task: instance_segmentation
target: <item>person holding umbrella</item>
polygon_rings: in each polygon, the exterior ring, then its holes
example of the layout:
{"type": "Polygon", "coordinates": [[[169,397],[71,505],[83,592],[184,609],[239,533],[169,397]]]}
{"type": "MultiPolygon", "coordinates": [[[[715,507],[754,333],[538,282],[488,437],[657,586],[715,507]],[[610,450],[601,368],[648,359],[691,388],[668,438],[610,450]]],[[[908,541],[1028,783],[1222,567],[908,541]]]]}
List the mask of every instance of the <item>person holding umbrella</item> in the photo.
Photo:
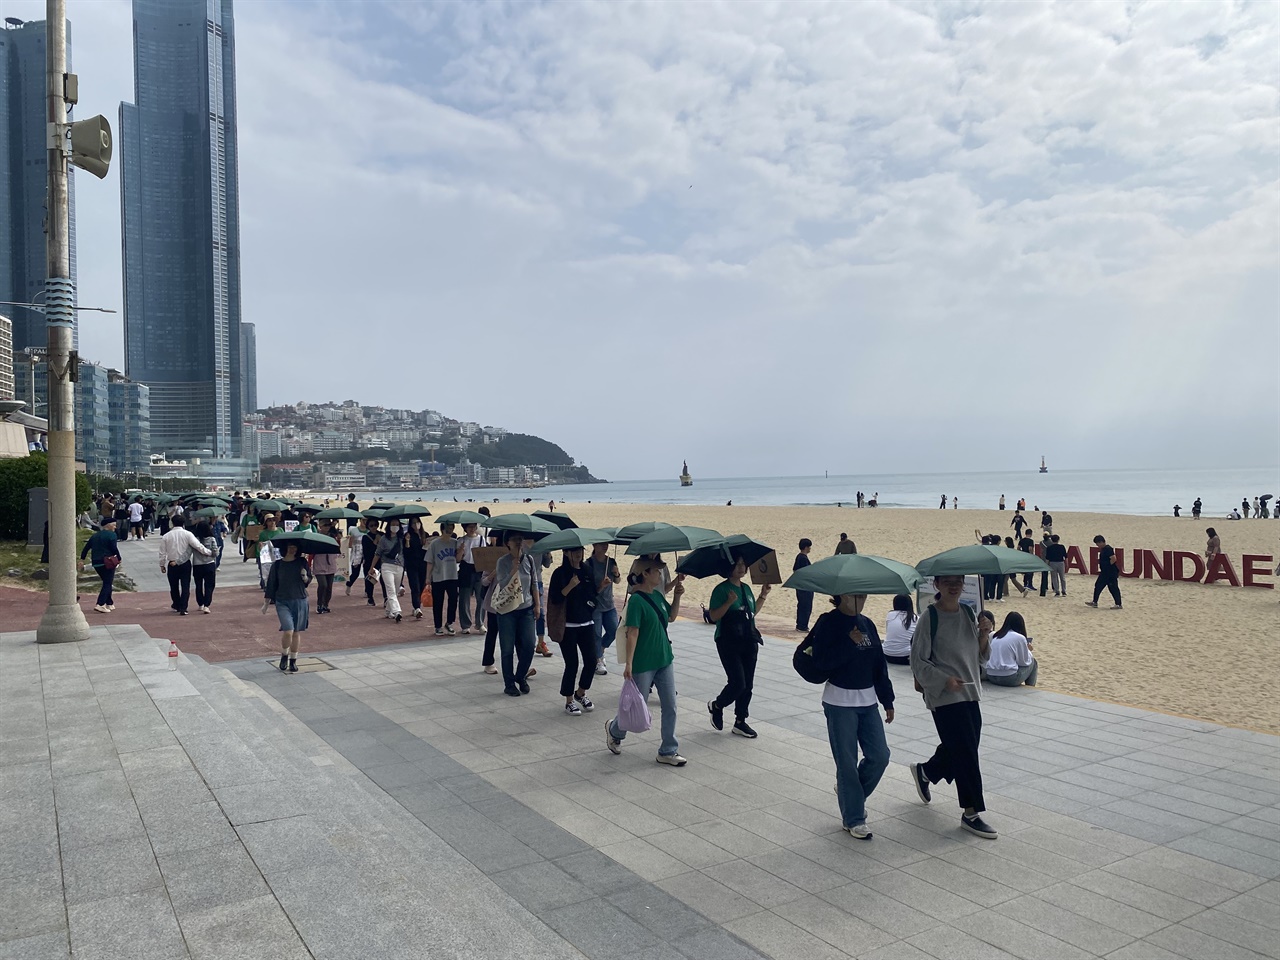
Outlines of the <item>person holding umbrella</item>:
{"type": "Polygon", "coordinates": [[[361,540],[361,551],[365,593],[368,606],[376,605],[373,596],[374,582],[377,581],[380,585],[384,607],[387,601],[386,589],[379,578],[373,575],[374,564],[378,545],[383,538],[382,534],[379,528],[380,521],[374,513],[366,511],[365,531],[361,540]]]}
{"type": "Polygon", "coordinates": [[[473,522],[462,523],[463,536],[458,541],[457,555],[459,570],[458,580],[459,596],[459,621],[462,635],[470,635],[473,623],[479,631],[483,623],[480,613],[483,600],[483,589],[475,567],[474,548],[484,547],[484,538],[478,533],[478,524],[473,522]]]}
{"type": "Polygon", "coordinates": [[[621,575],[615,560],[608,555],[609,543],[597,543],[592,546],[592,556],[585,562],[597,590],[596,604],[594,614],[594,627],[597,640],[595,654],[596,660],[595,673],[602,676],[608,673],[603,653],[615,642],[619,619],[614,596],[614,585],[620,581],[621,575]]]}
{"type": "Polygon", "coordinates": [[[454,535],[455,523],[444,521],[440,523],[440,535],[429,542],[426,553],[426,579],[431,584],[435,635],[440,636],[447,632],[451,636],[455,634],[454,623],[458,613],[459,588],[458,540],[454,535]]]}
{"type": "Polygon", "coordinates": [[[553,572],[548,589],[548,625],[551,639],[559,643],[564,661],[564,668],[560,691],[565,700],[565,713],[574,717],[593,710],[594,706],[587,694],[595,675],[597,642],[595,620],[599,591],[592,576],[584,564],[584,548],[579,546],[563,550],[563,563],[553,572]],[[574,681],[581,657],[581,673],[575,690],[574,681]]]}
{"type": "MultiPolygon", "coordinates": [[[[399,518],[388,518],[386,522],[386,528],[374,551],[373,566],[369,576],[379,578],[383,587],[385,617],[399,623],[403,619],[397,593],[399,584],[403,576],[404,545],[399,518]]],[[[372,600],[370,588],[367,592],[372,600]]]]}
{"type": "Polygon", "coordinates": [[[742,582],[749,566],[742,557],[730,554],[723,562],[721,573],[726,579],[713,589],[709,604],[709,616],[716,625],[715,638],[717,650],[726,674],[726,685],[719,695],[707,704],[713,727],[718,731],[723,729],[723,710],[730,704],[735,704],[735,720],[732,733],[753,740],[759,734],[747,723],[760,641],[754,621],[759,609],[767,601],[771,588],[767,583],[762,589],[757,601],[750,586],[742,582]]]}
{"type": "MultiPolygon", "coordinates": [[[[330,612],[334,581],[338,571],[339,553],[323,552],[311,555],[311,570],[317,586],[317,614],[324,614],[330,612]]],[[[334,520],[322,519],[318,521],[320,528],[317,535],[339,542],[337,532],[334,526],[334,520]]]]}
{"type": "Polygon", "coordinates": [[[421,517],[414,516],[409,518],[407,531],[404,536],[405,571],[409,586],[409,598],[415,619],[422,619],[424,614],[421,608],[421,603],[430,569],[427,553],[428,547],[434,541],[426,534],[421,517]]]}
{"type": "Polygon", "coordinates": [[[980,707],[980,664],[990,656],[990,627],[985,622],[980,626],[969,608],[960,603],[965,581],[964,575],[936,575],[933,583],[940,596],[918,620],[912,637],[911,668],[933,718],[940,742],[930,761],[910,764],[911,776],[920,799],[927,804],[931,801],[931,785],[943,780],[954,781],[962,814],[962,829],[985,839],[996,839],[997,833],[980,815],[985,812],[979,754],[982,721],[980,707]]]}
{"type": "Polygon", "coordinates": [[[298,541],[288,537],[284,542],[284,550],[281,559],[271,564],[266,586],[263,613],[269,603],[274,603],[280,627],[281,639],[281,654],[278,668],[283,672],[298,673],[296,661],[300,642],[300,634],[308,629],[308,602],[306,590],[312,579],[311,573],[301,558],[298,541]]]}
{"type": "Polygon", "coordinates": [[[504,535],[504,544],[508,552],[497,561],[490,601],[496,612],[505,694],[512,697],[531,692],[527,680],[534,653],[536,638],[534,623],[540,614],[540,598],[536,588],[535,562],[532,556],[524,552],[524,532],[517,530],[507,530],[504,535]],[[498,593],[508,593],[508,603],[499,603],[498,593]]]}

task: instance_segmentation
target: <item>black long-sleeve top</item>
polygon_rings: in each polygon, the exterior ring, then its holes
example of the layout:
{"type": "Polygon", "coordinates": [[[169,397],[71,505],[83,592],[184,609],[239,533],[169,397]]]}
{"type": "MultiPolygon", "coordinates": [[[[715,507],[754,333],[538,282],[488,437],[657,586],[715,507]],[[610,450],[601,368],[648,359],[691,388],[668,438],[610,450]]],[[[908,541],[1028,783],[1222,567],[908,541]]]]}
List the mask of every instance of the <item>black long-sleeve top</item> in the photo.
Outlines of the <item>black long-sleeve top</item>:
{"type": "Polygon", "coordinates": [[[819,616],[812,632],[815,666],[828,673],[830,683],[841,688],[854,690],[874,687],[877,698],[885,708],[891,708],[895,697],[878,632],[873,622],[863,615],[849,616],[836,609],[819,616]],[[868,642],[862,645],[856,644],[850,635],[855,628],[861,632],[868,642]]]}
{"type": "Polygon", "coordinates": [[[565,603],[565,624],[579,624],[592,622],[598,593],[594,580],[588,568],[584,564],[575,569],[565,566],[558,567],[552,575],[548,592],[549,603],[558,604],[565,603]],[[574,575],[579,577],[579,583],[566,597],[562,592],[574,575]]]}
{"type": "Polygon", "coordinates": [[[302,559],[292,561],[280,560],[272,563],[268,575],[265,590],[265,597],[271,601],[304,599],[307,595],[306,591],[313,578],[302,559]]]}

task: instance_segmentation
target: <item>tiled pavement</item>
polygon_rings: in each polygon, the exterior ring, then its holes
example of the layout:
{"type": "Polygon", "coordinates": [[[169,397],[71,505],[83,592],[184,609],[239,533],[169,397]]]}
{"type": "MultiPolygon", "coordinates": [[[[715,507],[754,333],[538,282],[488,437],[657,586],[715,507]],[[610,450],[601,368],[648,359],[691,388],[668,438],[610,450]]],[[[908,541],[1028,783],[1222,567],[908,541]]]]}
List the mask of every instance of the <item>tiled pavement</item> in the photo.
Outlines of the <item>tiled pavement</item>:
{"type": "Polygon", "coordinates": [[[497,678],[480,673],[474,637],[323,656],[336,669],[285,677],[263,662],[232,663],[230,671],[185,659],[180,674],[166,671],[158,644],[135,627],[98,628],[87,644],[37,648],[27,633],[0,636],[0,957],[154,957],[663,957],[1106,958],[1141,960],[1280,957],[1280,752],[1274,737],[1040,691],[984,689],[984,762],[994,843],[960,833],[953,793],[941,785],[928,808],[916,799],[903,765],[932,751],[932,725],[902,668],[892,668],[900,699],[889,737],[894,761],[869,806],[875,840],[859,843],[840,831],[818,691],[791,673],[789,643],[771,641],[761,653],[754,710],[759,741],[712,731],[702,704],[721,684],[720,668],[706,629],[683,621],[674,626],[685,769],[656,765],[653,734],[629,737],[620,757],[604,750],[602,726],[617,696],[619,677],[597,678],[595,714],[567,718],[555,693],[561,660],[538,660],[533,696],[506,699],[497,678]]]}

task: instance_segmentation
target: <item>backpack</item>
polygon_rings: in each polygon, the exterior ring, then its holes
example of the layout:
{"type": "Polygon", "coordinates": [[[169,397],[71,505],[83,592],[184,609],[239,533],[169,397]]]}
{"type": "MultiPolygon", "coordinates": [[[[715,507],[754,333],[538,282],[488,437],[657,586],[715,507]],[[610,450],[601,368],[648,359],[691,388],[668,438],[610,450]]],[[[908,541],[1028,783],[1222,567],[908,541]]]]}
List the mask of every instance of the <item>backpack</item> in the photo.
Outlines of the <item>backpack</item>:
{"type": "Polygon", "coordinates": [[[830,678],[830,672],[819,667],[816,657],[815,648],[818,643],[819,632],[824,617],[820,617],[801,643],[797,647],[793,655],[793,668],[800,677],[808,683],[821,684],[828,682],[830,678]]]}
{"type": "MultiPolygon", "coordinates": [[[[936,635],[938,627],[938,617],[935,605],[931,604],[927,607],[930,621],[930,654],[931,656],[933,643],[936,639],[936,635]]],[[[970,622],[976,626],[976,616],[967,604],[961,603],[960,607],[966,614],[970,620],[970,622]]],[[[914,690],[923,694],[923,689],[918,680],[913,677],[914,690]]]]}

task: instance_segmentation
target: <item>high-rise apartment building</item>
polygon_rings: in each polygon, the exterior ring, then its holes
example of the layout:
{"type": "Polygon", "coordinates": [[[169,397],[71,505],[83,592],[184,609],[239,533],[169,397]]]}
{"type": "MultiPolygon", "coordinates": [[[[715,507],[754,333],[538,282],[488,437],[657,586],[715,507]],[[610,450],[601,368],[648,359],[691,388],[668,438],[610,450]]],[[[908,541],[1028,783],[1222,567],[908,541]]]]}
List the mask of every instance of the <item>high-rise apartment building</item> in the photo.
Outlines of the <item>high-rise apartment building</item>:
{"type": "Polygon", "coordinates": [[[253,323],[243,322],[240,325],[240,338],[241,378],[240,383],[242,416],[250,416],[258,410],[256,358],[256,328],[253,323]]]}
{"type": "Polygon", "coordinates": [[[120,131],[126,376],[149,387],[152,446],[170,455],[219,459],[240,457],[242,411],[238,192],[233,15],[231,0],[133,0],[135,102],[120,104],[120,131]]]}
{"type": "Polygon", "coordinates": [[[76,459],[84,462],[86,470],[91,473],[104,474],[113,472],[111,441],[110,409],[107,368],[96,363],[80,362],[78,366],[78,378],[74,385],[75,413],[76,459]]]}
{"type": "MultiPolygon", "coordinates": [[[[43,293],[47,269],[45,227],[47,192],[46,22],[11,22],[7,18],[0,26],[0,302],[38,303],[43,293]]],[[[46,347],[47,331],[43,313],[20,307],[4,307],[13,324],[13,349],[20,353],[25,347],[46,347]]],[[[74,172],[69,169],[70,278],[76,280],[76,253],[74,172]]],[[[68,69],[71,63],[71,27],[67,26],[68,69]]],[[[77,332],[73,326],[73,343],[77,332]]]]}
{"type": "Polygon", "coordinates": [[[116,370],[108,370],[108,389],[112,472],[144,474],[149,473],[149,457],[151,449],[150,428],[149,389],[145,384],[133,382],[116,370]]]}
{"type": "Polygon", "coordinates": [[[13,358],[12,325],[7,316],[0,316],[0,399],[15,399],[15,387],[13,358]]]}

